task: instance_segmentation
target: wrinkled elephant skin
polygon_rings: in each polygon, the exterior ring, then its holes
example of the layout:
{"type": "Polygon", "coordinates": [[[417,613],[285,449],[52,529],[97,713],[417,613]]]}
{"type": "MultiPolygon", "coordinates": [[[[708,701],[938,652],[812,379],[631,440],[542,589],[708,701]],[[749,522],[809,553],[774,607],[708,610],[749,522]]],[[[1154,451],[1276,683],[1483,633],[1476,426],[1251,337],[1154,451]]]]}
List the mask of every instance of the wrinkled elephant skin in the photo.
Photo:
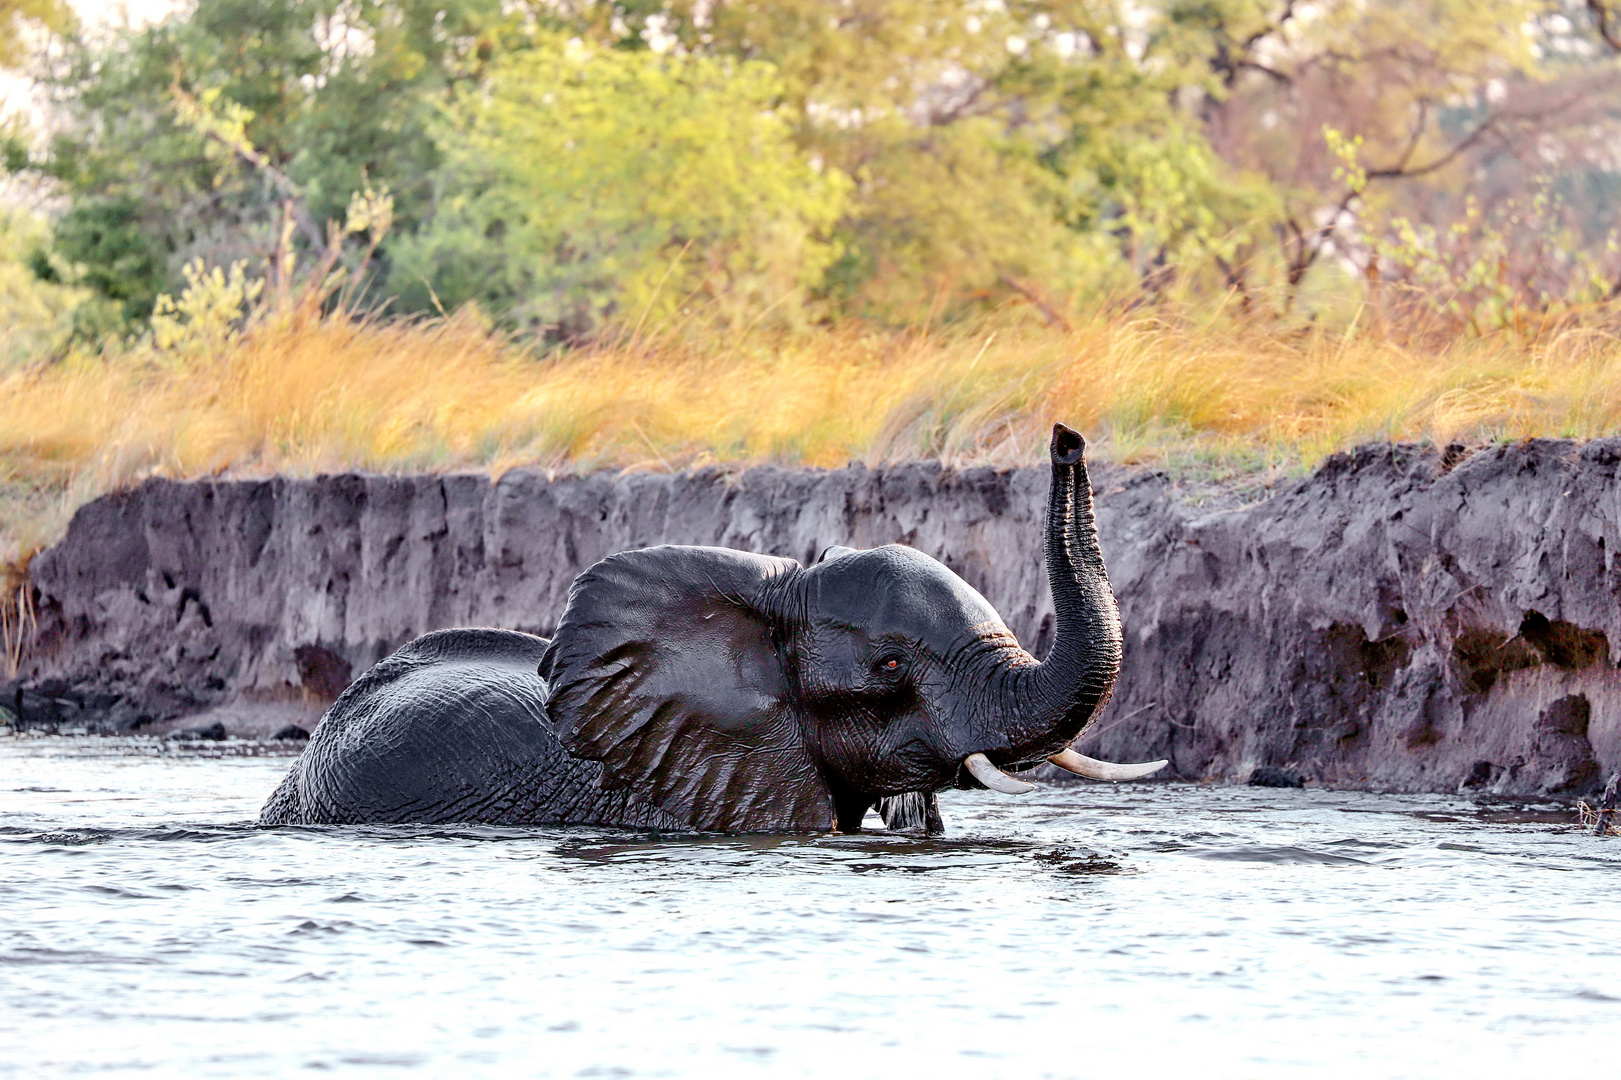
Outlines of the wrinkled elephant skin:
{"type": "Polygon", "coordinates": [[[328,710],[304,754],[263,809],[264,823],[443,822],[568,823],[741,832],[853,831],[875,804],[892,827],[939,832],[935,792],[952,785],[1020,791],[1026,786],[1001,773],[1052,759],[1068,768],[1119,768],[1064,752],[1106,702],[1120,664],[1120,624],[1098,545],[1081,436],[1060,425],[1054,428],[1046,558],[1057,618],[1055,643],[1043,663],[1024,650],[986,600],[941,563],[909,547],[829,548],[813,565],[721,548],[662,546],[614,554],[579,575],[552,640],[499,629],[444,630],[418,638],[362,675],[328,710]]]}

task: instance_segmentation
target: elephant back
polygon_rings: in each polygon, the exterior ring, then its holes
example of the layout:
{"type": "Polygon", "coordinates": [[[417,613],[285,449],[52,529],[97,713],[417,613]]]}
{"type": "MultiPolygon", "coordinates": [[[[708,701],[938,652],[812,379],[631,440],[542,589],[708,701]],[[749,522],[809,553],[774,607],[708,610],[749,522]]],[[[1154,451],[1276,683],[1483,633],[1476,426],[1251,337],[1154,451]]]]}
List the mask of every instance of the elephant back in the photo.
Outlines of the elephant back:
{"type": "Polygon", "coordinates": [[[546,720],[547,683],[536,673],[547,639],[506,630],[476,628],[437,631],[409,643],[365,673],[334,702],[312,734],[308,748],[260,814],[263,823],[464,822],[671,825],[649,805],[599,791],[600,766],[570,758],[546,720]]]}

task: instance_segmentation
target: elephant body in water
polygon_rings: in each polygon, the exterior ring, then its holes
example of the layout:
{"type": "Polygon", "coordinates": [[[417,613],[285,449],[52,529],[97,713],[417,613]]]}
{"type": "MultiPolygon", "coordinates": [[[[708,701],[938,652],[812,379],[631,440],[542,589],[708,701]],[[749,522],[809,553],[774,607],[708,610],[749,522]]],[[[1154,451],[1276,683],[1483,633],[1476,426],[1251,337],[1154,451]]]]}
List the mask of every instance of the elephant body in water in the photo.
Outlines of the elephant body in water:
{"type": "Polygon", "coordinates": [[[1120,662],[1120,623],[1098,546],[1081,436],[1060,425],[1054,428],[1046,555],[1058,627],[1051,655],[1042,663],[1024,651],[986,600],[938,561],[899,544],[863,551],[832,547],[813,565],[719,548],[663,546],[605,558],[577,578],[553,639],[491,629],[444,630],[421,637],[374,666],[339,697],[260,816],[265,824],[388,822],[568,823],[737,832],[853,831],[876,804],[890,826],[940,831],[934,793],[952,785],[1016,792],[1030,787],[1004,773],[1048,760],[1097,779],[1127,779],[1161,766],[1109,766],[1067,749],[1109,697],[1120,662]]]}

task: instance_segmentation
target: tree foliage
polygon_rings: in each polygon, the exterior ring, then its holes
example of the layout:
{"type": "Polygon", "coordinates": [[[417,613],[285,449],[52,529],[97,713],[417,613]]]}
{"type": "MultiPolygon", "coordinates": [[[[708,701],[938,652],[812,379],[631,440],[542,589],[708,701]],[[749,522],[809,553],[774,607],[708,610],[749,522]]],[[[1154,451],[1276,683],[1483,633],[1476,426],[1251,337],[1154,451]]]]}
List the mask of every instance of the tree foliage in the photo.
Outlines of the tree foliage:
{"type": "Polygon", "coordinates": [[[26,155],[11,141],[7,165],[48,175],[67,197],[48,264],[138,324],[195,259],[259,276],[287,252],[318,259],[356,191],[391,191],[395,230],[378,251],[370,297],[409,312],[474,300],[494,319],[547,334],[578,335],[615,321],[697,317],[730,326],[856,315],[901,323],[1016,303],[1060,323],[1077,303],[1237,297],[1247,310],[1293,316],[1356,303],[1363,283],[1417,273],[1391,253],[1467,219],[1473,205],[1532,205],[1542,187],[1556,188],[1560,233],[1590,246],[1607,244],[1618,174],[1610,148],[1621,122],[1621,22],[1596,0],[872,0],[567,0],[203,0],[154,27],[69,43],[47,77],[58,112],[50,142],[26,155]]]}
{"type": "Polygon", "coordinates": [[[50,354],[63,345],[73,330],[73,310],[87,299],[86,290],[69,288],[52,279],[49,268],[38,265],[48,232],[45,222],[34,216],[14,211],[0,213],[0,372],[16,364],[50,354]]]}
{"type": "Polygon", "coordinates": [[[832,13],[816,0],[711,4],[685,0],[639,10],[646,36],[665,35],[694,52],[765,60],[781,70],[802,147],[857,179],[857,191],[841,234],[848,250],[832,285],[862,309],[900,316],[941,295],[958,302],[1013,293],[1035,299],[1127,289],[1177,256],[1196,261],[1225,246],[1256,208],[1252,184],[1217,161],[1175,100],[1179,89],[1205,79],[1182,58],[1150,55],[1132,21],[1145,9],[1107,0],[966,4],[956,0],[855,0],[832,13]]]}
{"type": "Polygon", "coordinates": [[[299,244],[308,251],[321,249],[326,220],[342,220],[350,195],[371,183],[394,192],[399,222],[409,231],[429,214],[439,151],[427,129],[456,81],[476,79],[477,63],[512,21],[497,0],[465,0],[457,5],[366,0],[200,0],[191,11],[142,30],[74,43],[47,79],[64,120],[37,165],[74,197],[59,230],[59,244],[67,261],[86,268],[87,283],[124,304],[132,314],[145,314],[163,287],[177,284],[182,266],[198,257],[213,265],[262,261],[275,246],[285,214],[297,217],[299,244]],[[254,163],[222,146],[182,112],[187,101],[207,100],[239,120],[243,139],[259,156],[254,163]],[[128,274],[108,264],[107,251],[119,252],[128,274]]]}
{"type": "Polygon", "coordinates": [[[58,33],[68,31],[75,23],[71,7],[62,0],[0,0],[0,68],[14,67],[26,60],[29,29],[37,29],[58,33]]]}
{"type": "Polygon", "coordinates": [[[837,252],[825,235],[843,213],[848,181],[838,170],[815,171],[792,141],[790,122],[778,105],[784,88],[773,66],[757,61],[602,48],[553,33],[490,65],[481,94],[465,96],[448,105],[438,131],[446,158],[435,221],[400,249],[398,265],[411,280],[432,284],[443,304],[476,300],[524,325],[579,334],[614,316],[661,318],[684,306],[703,306],[734,327],[771,310],[792,317],[837,252]]]}

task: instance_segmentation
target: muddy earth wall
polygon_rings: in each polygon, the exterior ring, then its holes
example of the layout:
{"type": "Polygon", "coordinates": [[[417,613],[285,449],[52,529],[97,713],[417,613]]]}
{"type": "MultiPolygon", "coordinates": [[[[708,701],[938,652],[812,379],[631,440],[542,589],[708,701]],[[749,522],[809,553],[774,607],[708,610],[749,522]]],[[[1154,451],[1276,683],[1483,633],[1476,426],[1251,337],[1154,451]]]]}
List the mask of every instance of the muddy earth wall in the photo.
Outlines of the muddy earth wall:
{"type": "MultiPolygon", "coordinates": [[[[1329,459],[1313,476],[1248,493],[1184,486],[1157,472],[1094,465],[1100,531],[1126,630],[1125,665],[1113,701],[1080,748],[1115,761],[1170,757],[1176,777],[1239,781],[1269,765],[1326,785],[1412,791],[1470,789],[1508,794],[1583,795],[1621,766],[1621,504],[1621,441],[1534,441],[1473,451],[1375,445],[1329,459]]],[[[1041,656],[1053,629],[1040,551],[1047,470],[952,469],[917,464],[878,469],[709,471],[555,478],[520,470],[501,477],[336,475],[307,479],[153,481],[83,506],[63,540],[31,563],[35,619],[16,678],[0,686],[0,702],[23,728],[157,732],[218,722],[234,733],[259,736],[291,720],[308,726],[354,674],[421,632],[452,625],[490,625],[548,633],[578,572],[613,551],[657,543],[716,544],[811,561],[826,544],[909,543],[941,559],[984,593],[1026,645],[1041,656]]]]}

